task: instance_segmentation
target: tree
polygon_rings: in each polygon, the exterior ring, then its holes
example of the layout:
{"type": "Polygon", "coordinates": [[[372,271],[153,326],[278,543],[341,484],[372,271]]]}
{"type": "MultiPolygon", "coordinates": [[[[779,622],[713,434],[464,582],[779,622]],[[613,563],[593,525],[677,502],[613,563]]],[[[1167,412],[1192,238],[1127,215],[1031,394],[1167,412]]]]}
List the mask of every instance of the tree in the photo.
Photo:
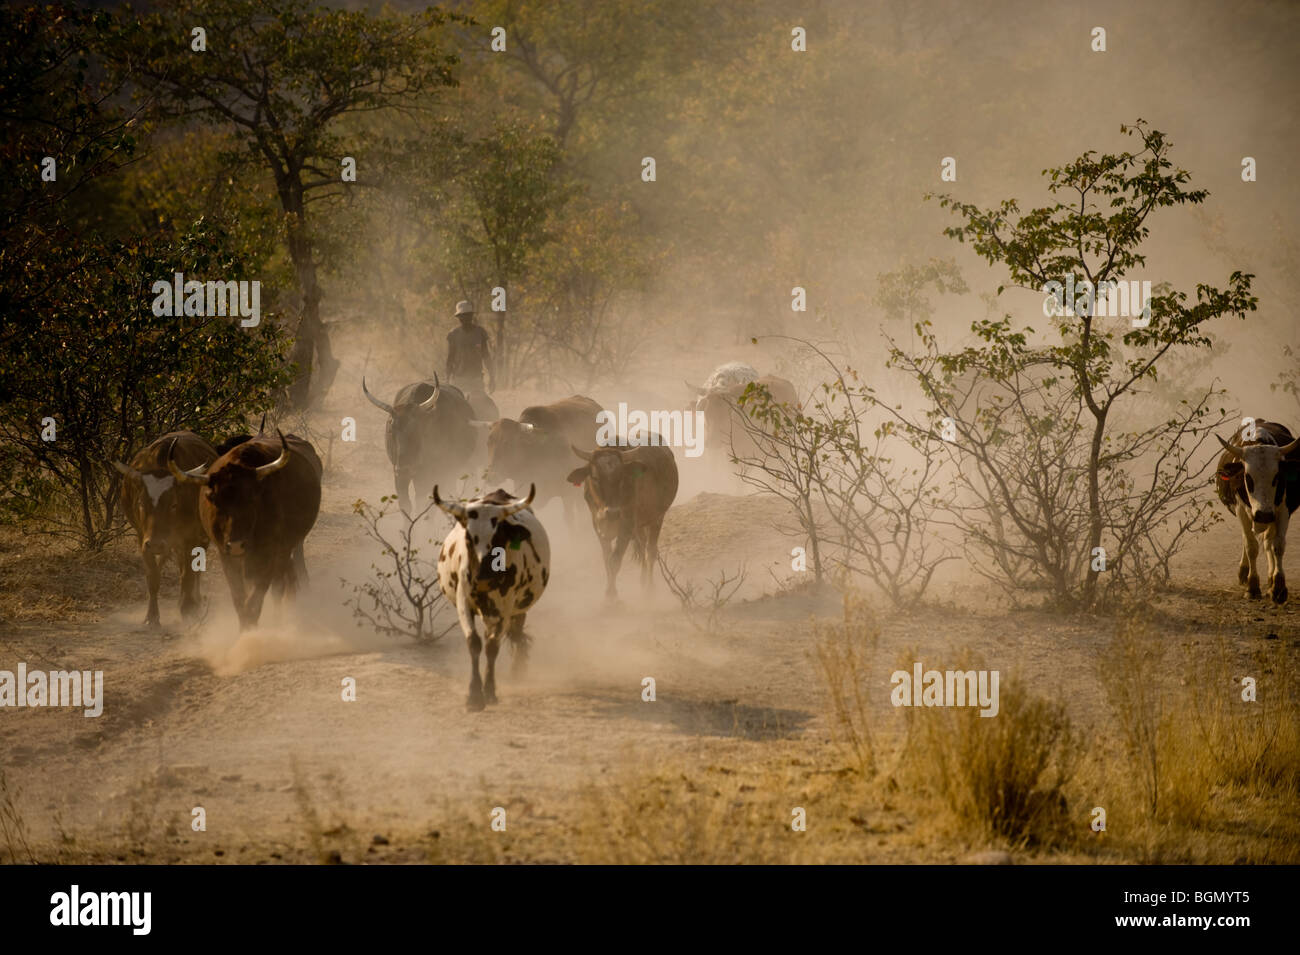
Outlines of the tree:
{"type": "MultiPolygon", "coordinates": [[[[549,228],[551,215],[568,201],[574,190],[557,175],[562,152],[553,139],[533,135],[520,124],[508,123],[468,145],[468,155],[460,181],[463,192],[460,215],[454,218],[449,238],[453,268],[464,293],[470,297],[470,289],[501,287],[509,297],[510,286],[525,274],[531,256],[554,237],[549,228]]],[[[496,314],[496,352],[501,384],[509,384],[515,377],[505,333],[506,312],[499,310],[496,314]]]]}
{"type": "Polygon", "coordinates": [[[292,355],[300,370],[290,396],[299,407],[307,404],[315,357],[319,392],[327,390],[338,367],[320,313],[321,292],[310,204],[342,194],[341,160],[359,151],[346,145],[339,131],[342,120],[388,109],[415,108],[427,94],[456,84],[453,71],[458,58],[439,49],[436,32],[449,18],[433,7],[420,14],[375,16],[314,6],[307,0],[197,0],[193,3],[135,17],[128,9],[100,50],[121,76],[133,78],[163,117],[179,120],[199,119],[236,133],[248,153],[271,174],[285,225],[285,238],[303,301],[292,355]],[[206,50],[194,50],[191,31],[198,25],[206,32],[206,50]]]}
{"type": "MultiPolygon", "coordinates": [[[[1017,329],[1008,316],[971,325],[981,344],[951,353],[942,351],[924,323],[925,351],[915,356],[893,346],[890,362],[909,371],[922,390],[930,410],[918,415],[898,414],[911,435],[939,441],[942,418],[950,418],[952,451],[978,472],[992,508],[1007,518],[1031,559],[1048,558],[1054,592],[1067,603],[1090,608],[1096,600],[1099,575],[1115,566],[1097,558],[1105,532],[1118,530],[1132,560],[1139,560],[1160,522],[1196,507],[1189,454],[1224,417],[1213,418],[1208,405],[1219,393],[1209,388],[1167,419],[1151,424],[1125,414],[1169,354],[1208,346],[1207,323],[1225,315],[1241,318],[1256,308],[1249,274],[1234,271],[1225,290],[1198,283],[1194,305],[1186,294],[1157,285],[1149,301],[1147,324],[1097,315],[1110,287],[1147,262],[1140,250],[1149,233],[1148,217],[1158,208],[1203,203],[1206,191],[1184,189],[1190,174],[1169,162],[1169,140],[1140,121],[1120,131],[1141,139],[1142,149],[1098,156],[1091,150],[1063,167],[1046,170],[1049,193],[1069,198],[1022,214],[1014,198],[988,210],[941,195],[939,203],[964,221],[944,232],[1008,271],[1010,284],[1045,294],[1053,282],[1097,291],[1067,303],[1061,295],[1045,342],[1037,343],[1032,328],[1017,329]],[[1056,490],[1071,494],[1077,487],[1082,495],[1083,527],[1061,522],[1056,490]],[[1144,458],[1154,466],[1149,482],[1132,470],[1144,458]],[[970,386],[954,394],[954,377],[963,376],[970,386]]],[[[1173,533],[1179,538],[1188,527],[1178,522],[1173,533]]]]}
{"type": "Polygon", "coordinates": [[[73,534],[86,548],[100,549],[118,534],[121,524],[117,506],[121,476],[113,466],[165,432],[189,428],[208,436],[242,426],[246,416],[267,409],[291,377],[282,330],[269,319],[250,329],[232,317],[155,315],[151,285],[182,268],[208,268],[215,274],[235,274],[243,264],[226,248],[223,235],[200,224],[196,231],[174,239],[165,237],[128,242],[85,240],[70,250],[50,249],[29,262],[25,287],[40,308],[13,313],[0,359],[4,406],[0,421],[0,475],[6,479],[0,503],[11,514],[42,517],[49,528],[73,534]]]}

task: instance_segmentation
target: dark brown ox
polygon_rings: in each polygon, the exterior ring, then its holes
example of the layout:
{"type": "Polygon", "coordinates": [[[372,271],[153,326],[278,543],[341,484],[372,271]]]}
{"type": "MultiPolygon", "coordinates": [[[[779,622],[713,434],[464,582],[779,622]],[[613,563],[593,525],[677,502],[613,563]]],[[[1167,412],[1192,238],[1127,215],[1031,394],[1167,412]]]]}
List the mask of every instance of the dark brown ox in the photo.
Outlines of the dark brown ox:
{"type": "Polygon", "coordinates": [[[754,458],[759,452],[750,428],[767,429],[765,423],[753,415],[753,410],[761,399],[755,390],[765,388],[770,395],[773,404],[795,410],[799,407],[798,395],[793,384],[787,380],[776,376],[764,376],[751,383],[738,383],[702,394],[697,403],[697,409],[705,414],[705,447],[741,459],[754,458]],[[751,396],[740,402],[749,387],[751,396]]]}
{"type": "Polygon", "coordinates": [[[1268,557],[1270,595],[1273,602],[1283,604],[1288,596],[1282,563],[1290,514],[1300,508],[1300,443],[1284,425],[1256,418],[1253,439],[1244,439],[1245,427],[1238,429],[1230,442],[1218,437],[1225,450],[1219,461],[1216,479],[1218,496],[1228,509],[1238,516],[1243,531],[1243,553],[1239,567],[1239,583],[1246,585],[1251,598],[1262,597],[1256,559],[1262,543],[1268,557]]]}
{"type": "Polygon", "coordinates": [[[634,556],[642,564],[642,585],[649,590],[658,556],[658,541],[664,517],[675,498],[678,487],[678,471],[672,451],[655,435],[647,435],[660,444],[635,447],[601,447],[591,451],[575,447],[571,450],[588,464],[570,473],[567,480],[583,487],[595,531],[601,546],[607,575],[606,597],[616,598],[616,581],[626,549],[632,543],[634,556]]]}
{"type": "Polygon", "coordinates": [[[596,446],[597,416],[603,410],[597,402],[585,396],[575,395],[546,405],[530,406],[521,411],[519,420],[504,418],[494,422],[488,432],[487,447],[489,458],[487,477],[493,481],[511,481],[518,490],[531,484],[536,486],[536,500],[538,507],[556,496],[561,499],[567,518],[571,518],[579,497],[566,477],[572,465],[571,446],[593,451],[596,446]]]}
{"type": "Polygon", "coordinates": [[[477,439],[471,420],[475,416],[462,390],[450,385],[441,385],[436,375],[433,382],[417,382],[399,389],[391,405],[382,401],[369,392],[363,379],[363,392],[366,398],[388,415],[385,435],[387,452],[393,467],[395,488],[402,511],[411,513],[411,498],[407,491],[413,488],[416,500],[424,507],[434,483],[451,484],[469,468],[477,439]]]}
{"type": "Polygon", "coordinates": [[[145,625],[160,626],[158,599],[162,566],[169,556],[176,561],[180,574],[180,610],[183,619],[192,619],[199,610],[199,578],[194,566],[194,548],[207,548],[208,538],[198,517],[198,488],[178,482],[169,472],[167,462],[170,453],[182,468],[201,468],[216,460],[219,453],[206,441],[191,431],[179,431],[163,435],[135,454],[127,465],[114,461],[114,467],[125,476],[119,496],[123,510],[137,534],[149,590],[149,602],[145,625]]]}
{"type": "Polygon", "coordinates": [[[258,623],[266,591],[274,585],[277,596],[295,597],[299,573],[303,571],[300,546],[316,520],[320,505],[322,465],[314,449],[306,440],[277,432],[277,437],[257,436],[235,446],[208,467],[183,471],[169,460],[169,468],[177,480],[200,485],[199,520],[218,549],[242,629],[258,623]]]}

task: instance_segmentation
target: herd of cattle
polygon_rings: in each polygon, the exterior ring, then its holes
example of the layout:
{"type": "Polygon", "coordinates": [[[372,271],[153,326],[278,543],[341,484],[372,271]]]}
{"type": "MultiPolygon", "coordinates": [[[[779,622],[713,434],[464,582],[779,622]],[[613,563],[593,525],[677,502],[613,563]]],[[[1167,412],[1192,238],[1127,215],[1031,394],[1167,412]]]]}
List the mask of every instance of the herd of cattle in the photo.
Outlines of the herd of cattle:
{"type": "MultiPolygon", "coordinates": [[[[363,395],[387,414],[386,446],[402,511],[412,514],[412,500],[433,502],[456,522],[443,541],[438,560],[439,587],[457,613],[471,657],[470,709],[495,702],[495,661],[503,636],[514,645],[516,666],[526,660],[525,616],[542,594],[551,576],[549,538],[532,509],[558,497],[569,519],[581,490],[605,563],[607,597],[616,597],[616,578],[629,545],[648,589],[655,569],[661,525],[677,494],[679,477],[674,452],[654,436],[602,446],[597,440],[600,404],[582,395],[525,408],[517,420],[476,421],[464,393],[436,379],[400,388],[391,404],[377,399],[362,382],[363,395]],[[500,489],[468,501],[445,501],[438,491],[478,467],[489,481],[530,488],[522,498],[500,489]],[[486,645],[486,678],[480,678],[479,655],[486,645]],[[476,631],[475,618],[482,619],[486,644],[476,631]]],[[[122,475],[122,507],[137,533],[150,593],[146,624],[159,625],[158,593],[163,563],[170,557],[179,564],[182,617],[193,618],[199,607],[195,549],[216,546],[242,629],[257,625],[267,590],[291,599],[307,575],[302,544],[316,521],[321,501],[322,462],[310,443],[297,435],[239,435],[214,446],[195,433],[181,430],[158,437],[126,463],[113,462],[122,475]]],[[[1239,577],[1252,598],[1262,596],[1256,560],[1261,544],[1268,556],[1270,596],[1279,605],[1288,598],[1282,563],[1289,513],[1300,506],[1300,444],[1283,425],[1260,421],[1248,437],[1240,429],[1224,446],[1217,473],[1218,496],[1240,519],[1245,543],[1239,577]]],[[[726,364],[692,392],[689,408],[704,414],[707,447],[743,459],[753,443],[751,426],[736,427],[744,413],[737,400],[751,382],[764,387],[780,407],[799,407],[794,385],[739,363],[726,364]]]]}

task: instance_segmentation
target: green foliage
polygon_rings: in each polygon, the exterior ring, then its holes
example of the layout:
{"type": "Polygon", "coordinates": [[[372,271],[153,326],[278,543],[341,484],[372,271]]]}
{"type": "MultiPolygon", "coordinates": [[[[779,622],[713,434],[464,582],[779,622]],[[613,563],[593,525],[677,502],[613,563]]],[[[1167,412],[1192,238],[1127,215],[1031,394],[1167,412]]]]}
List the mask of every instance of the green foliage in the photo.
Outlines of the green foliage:
{"type": "Polygon", "coordinates": [[[208,436],[243,425],[246,416],[269,408],[290,377],[282,331],[264,314],[259,327],[242,328],[234,318],[154,316],[152,283],[179,271],[206,276],[241,277],[245,267],[224,245],[223,234],[201,227],[179,238],[128,243],[87,240],[70,249],[51,248],[29,263],[17,295],[30,305],[11,317],[0,354],[0,474],[10,481],[0,492],[0,506],[21,517],[40,513],[48,529],[70,531],[87,547],[99,549],[119,532],[117,499],[120,477],[111,462],[123,461],[153,438],[172,430],[189,429],[208,436]],[[41,420],[54,418],[57,440],[42,441],[41,420]]]}
{"type": "MultiPolygon", "coordinates": [[[[972,562],[1012,588],[1043,587],[1064,605],[1091,607],[1098,598],[1101,573],[1111,583],[1126,585],[1168,577],[1169,559],[1187,533],[1207,526],[1213,508],[1199,492],[1200,448],[1227,417],[1210,409],[1222,396],[1212,385],[1188,396],[1171,414],[1143,421],[1142,396],[1168,355],[1209,346],[1207,323],[1226,315],[1242,318],[1256,307],[1249,274],[1236,271],[1225,290],[1198,283],[1194,305],[1184,293],[1153,282],[1148,325],[1097,316],[1091,307],[1061,309],[1044,334],[1013,323],[1010,315],[976,321],[970,328],[978,343],[954,352],[942,349],[927,320],[916,324],[921,346],[908,352],[891,342],[890,365],[904,370],[919,386],[930,408],[924,416],[897,415],[918,447],[939,440],[939,422],[949,418],[959,436],[950,446],[966,468],[957,499],[977,500],[971,512],[988,520],[958,520],[965,542],[986,553],[972,562]],[[1104,568],[1095,557],[1103,544],[1108,557],[1104,568]]],[[[1120,130],[1141,139],[1141,150],[1096,156],[1091,150],[1063,167],[1045,170],[1049,193],[1070,198],[1021,213],[1014,198],[988,210],[941,195],[939,203],[963,220],[945,233],[1007,271],[1011,284],[1044,293],[1049,283],[1118,281],[1147,262],[1141,248],[1149,234],[1148,217],[1157,209],[1203,202],[1206,191],[1185,189],[1190,174],[1173,166],[1165,136],[1140,121],[1120,130]]]]}

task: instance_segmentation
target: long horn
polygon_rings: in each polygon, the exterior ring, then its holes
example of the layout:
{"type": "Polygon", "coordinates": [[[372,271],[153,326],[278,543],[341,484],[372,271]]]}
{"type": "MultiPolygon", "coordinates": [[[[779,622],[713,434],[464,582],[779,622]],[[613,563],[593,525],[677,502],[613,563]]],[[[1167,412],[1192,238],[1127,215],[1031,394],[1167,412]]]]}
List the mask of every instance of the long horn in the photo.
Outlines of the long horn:
{"type": "Polygon", "coordinates": [[[694,385],[687,381],[683,380],[688,389],[698,396],[702,396],[705,392],[704,388],[694,385]]]}
{"type": "Polygon", "coordinates": [[[1232,444],[1221,437],[1220,435],[1216,434],[1216,438],[1231,455],[1235,458],[1240,458],[1242,454],[1242,449],[1232,444]]]}
{"type": "Polygon", "coordinates": [[[261,422],[259,426],[259,435],[264,433],[265,426],[267,414],[265,412],[261,418],[261,422]]]}
{"type": "Polygon", "coordinates": [[[392,406],[376,398],[369,392],[363,376],[363,391],[366,397],[375,405],[386,412],[389,416],[394,416],[395,412],[392,406]]]}
{"type": "Polygon", "coordinates": [[[140,472],[132,467],[117,461],[112,461],[113,467],[126,477],[140,479],[140,472]]]}
{"type": "Polygon", "coordinates": [[[1289,444],[1282,447],[1280,450],[1282,456],[1287,457],[1296,452],[1300,447],[1300,438],[1298,438],[1289,444]]]}
{"type": "Polygon", "coordinates": [[[290,460],[290,451],[287,444],[287,440],[281,431],[277,428],[277,433],[280,437],[282,448],[281,453],[275,461],[256,467],[255,472],[259,480],[282,469],[287,466],[290,460]]]}
{"type": "Polygon", "coordinates": [[[503,518],[510,516],[521,510],[528,508],[535,498],[535,484],[530,484],[530,489],[526,498],[522,500],[517,500],[506,507],[502,513],[503,518]]]}
{"type": "Polygon", "coordinates": [[[423,410],[431,410],[433,409],[440,391],[440,383],[435,371],[434,376],[435,385],[434,389],[428,399],[421,403],[418,407],[423,410]]]}
{"type": "Polygon", "coordinates": [[[571,448],[578,457],[586,462],[590,462],[592,457],[593,452],[584,451],[576,446],[571,444],[571,448]]]}
{"type": "Polygon", "coordinates": [[[442,500],[439,494],[436,483],[431,494],[435,505],[458,520],[463,520],[465,515],[465,509],[463,505],[457,502],[442,500]]]}
{"type": "Polygon", "coordinates": [[[175,463],[173,459],[174,448],[177,439],[173,438],[168,447],[167,460],[167,467],[169,471],[178,482],[187,484],[204,485],[209,484],[209,476],[204,473],[209,465],[203,464],[190,471],[183,471],[175,463]]]}

